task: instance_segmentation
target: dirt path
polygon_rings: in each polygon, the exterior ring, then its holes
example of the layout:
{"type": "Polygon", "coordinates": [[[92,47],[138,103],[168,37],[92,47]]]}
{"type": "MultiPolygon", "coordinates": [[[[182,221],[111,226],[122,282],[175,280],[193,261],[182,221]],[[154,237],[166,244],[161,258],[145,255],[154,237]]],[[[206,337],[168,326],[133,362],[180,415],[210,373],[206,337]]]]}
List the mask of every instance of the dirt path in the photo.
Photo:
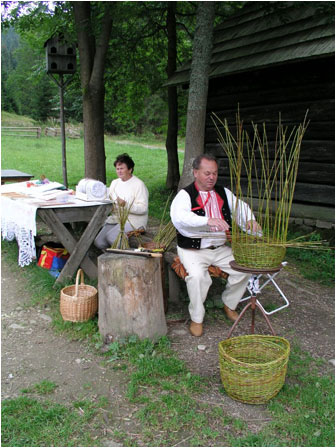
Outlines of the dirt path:
{"type": "MultiPolygon", "coordinates": [[[[66,405],[81,398],[96,401],[102,396],[108,398],[114,409],[114,419],[120,420],[120,427],[127,431],[127,426],[136,424],[129,417],[133,411],[132,407],[125,398],[125,375],[103,365],[101,356],[91,353],[85,343],[70,341],[65,337],[55,334],[51,326],[51,319],[48,308],[42,308],[29,306],[30,297],[25,286],[24,271],[17,267],[11,268],[3,260],[1,273],[2,299],[2,399],[18,397],[22,389],[36,384],[43,380],[54,381],[58,386],[51,398],[66,405]]],[[[334,369],[334,288],[318,287],[313,283],[303,280],[292,267],[282,272],[278,279],[279,285],[286,293],[290,301],[290,307],[269,317],[277,334],[287,337],[291,343],[296,343],[314,356],[324,358],[328,369],[334,369]]],[[[200,400],[211,404],[225,407],[226,412],[233,416],[245,420],[249,429],[257,431],[263,423],[269,421],[269,416],[264,406],[245,405],[231,399],[220,392],[221,386],[217,347],[219,342],[226,338],[229,327],[228,321],[215,318],[222,311],[218,309],[212,313],[207,311],[204,335],[200,338],[193,338],[188,331],[188,325],[184,322],[168,324],[171,343],[180,358],[185,360],[190,370],[210,379],[213,386],[211,396],[199,397],[200,400]]],[[[233,336],[249,333],[250,318],[248,314],[237,328],[233,336]]],[[[274,288],[267,288],[263,291],[264,303],[276,303],[277,295],[274,288]]],[[[270,333],[258,314],[256,320],[256,333],[270,333]]],[[[121,446],[109,439],[106,446],[121,446]]]]}

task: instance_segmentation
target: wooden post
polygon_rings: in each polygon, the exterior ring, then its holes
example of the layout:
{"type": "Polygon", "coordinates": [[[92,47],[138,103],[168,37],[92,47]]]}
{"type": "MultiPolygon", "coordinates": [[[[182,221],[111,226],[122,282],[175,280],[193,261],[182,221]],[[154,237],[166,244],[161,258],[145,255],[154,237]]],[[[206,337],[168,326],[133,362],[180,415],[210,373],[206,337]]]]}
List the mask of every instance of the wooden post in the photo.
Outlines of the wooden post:
{"type": "Polygon", "coordinates": [[[143,256],[115,253],[102,254],[98,259],[99,323],[99,330],[104,339],[108,337],[114,339],[136,335],[141,339],[148,338],[155,340],[162,336],[167,334],[167,328],[164,311],[161,274],[161,261],[160,257],[143,256]]]}
{"type": "Polygon", "coordinates": [[[60,85],[59,89],[60,95],[60,124],[61,128],[62,150],[62,164],[63,178],[63,182],[66,188],[68,188],[67,172],[66,161],[66,149],[65,128],[64,107],[64,89],[63,74],[60,74],[60,85]]]}

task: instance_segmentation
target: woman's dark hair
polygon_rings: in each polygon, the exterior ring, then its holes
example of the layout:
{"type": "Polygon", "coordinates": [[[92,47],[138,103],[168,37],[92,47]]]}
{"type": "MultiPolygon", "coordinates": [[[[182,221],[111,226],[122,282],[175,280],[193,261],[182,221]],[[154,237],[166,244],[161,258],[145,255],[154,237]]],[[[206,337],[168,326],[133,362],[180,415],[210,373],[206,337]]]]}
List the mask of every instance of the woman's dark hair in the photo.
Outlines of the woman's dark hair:
{"type": "Polygon", "coordinates": [[[131,157],[126,153],[125,153],[117,156],[116,160],[114,162],[114,167],[116,167],[117,163],[124,163],[127,165],[128,169],[129,169],[133,170],[131,172],[133,173],[134,168],[135,164],[131,157]]]}
{"type": "Polygon", "coordinates": [[[197,156],[194,160],[192,165],[193,167],[193,169],[198,170],[203,159],[205,159],[209,161],[213,161],[218,164],[216,157],[211,154],[204,154],[197,156]]]}

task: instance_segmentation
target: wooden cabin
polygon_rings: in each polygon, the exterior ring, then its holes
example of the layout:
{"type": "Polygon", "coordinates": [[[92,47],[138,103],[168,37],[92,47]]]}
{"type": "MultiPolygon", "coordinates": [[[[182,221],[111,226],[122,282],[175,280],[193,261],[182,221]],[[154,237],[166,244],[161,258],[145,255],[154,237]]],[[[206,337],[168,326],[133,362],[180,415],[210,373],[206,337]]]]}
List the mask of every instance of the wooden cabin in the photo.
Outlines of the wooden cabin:
{"type": "MultiPolygon", "coordinates": [[[[213,51],[210,70],[205,141],[205,152],[215,154],[219,160],[219,182],[230,187],[228,162],[224,152],[218,142],[218,136],[211,117],[213,112],[221,119],[227,119],[230,127],[234,130],[236,114],[239,106],[241,119],[246,123],[265,123],[269,142],[277,126],[280,112],[282,123],[291,128],[302,122],[308,109],[309,124],[301,148],[299,168],[291,216],[293,222],[324,228],[334,227],[335,188],[334,184],[335,154],[334,137],[335,133],[334,102],[335,96],[334,53],[334,2],[251,2],[215,29],[213,51]]],[[[187,63],[175,72],[165,85],[188,85],[191,64],[187,63]]]]}

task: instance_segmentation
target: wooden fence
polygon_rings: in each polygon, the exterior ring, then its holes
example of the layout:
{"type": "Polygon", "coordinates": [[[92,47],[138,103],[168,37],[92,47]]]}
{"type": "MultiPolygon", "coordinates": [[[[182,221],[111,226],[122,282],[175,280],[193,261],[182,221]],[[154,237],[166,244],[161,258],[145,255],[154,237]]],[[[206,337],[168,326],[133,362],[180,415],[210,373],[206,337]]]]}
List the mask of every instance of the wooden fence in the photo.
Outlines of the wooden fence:
{"type": "Polygon", "coordinates": [[[41,134],[41,128],[39,127],[25,127],[19,126],[17,127],[1,127],[1,129],[2,135],[11,136],[32,137],[40,138],[41,134]]]}
{"type": "MultiPolygon", "coordinates": [[[[59,128],[54,128],[46,127],[45,130],[45,135],[47,136],[56,137],[60,137],[61,135],[61,129],[59,128]]],[[[80,138],[80,133],[79,131],[74,129],[69,128],[65,130],[66,136],[70,138],[80,138]]]]}

